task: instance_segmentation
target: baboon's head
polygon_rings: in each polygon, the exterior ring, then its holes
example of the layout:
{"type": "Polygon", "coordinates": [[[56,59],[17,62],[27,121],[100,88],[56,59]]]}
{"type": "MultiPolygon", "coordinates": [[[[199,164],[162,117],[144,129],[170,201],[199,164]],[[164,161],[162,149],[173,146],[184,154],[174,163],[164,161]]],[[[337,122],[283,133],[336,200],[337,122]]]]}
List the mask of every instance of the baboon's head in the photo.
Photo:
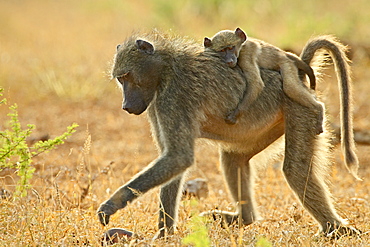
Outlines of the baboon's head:
{"type": "Polygon", "coordinates": [[[234,68],[237,64],[237,60],[242,45],[247,39],[247,35],[239,27],[235,31],[225,30],[221,31],[216,34],[210,39],[206,37],[204,40],[204,47],[213,51],[217,52],[221,56],[225,63],[234,68]]]}
{"type": "Polygon", "coordinates": [[[115,58],[112,74],[113,78],[117,79],[121,88],[123,89],[123,95],[124,99],[122,108],[129,113],[139,115],[145,111],[154,97],[158,86],[160,82],[160,78],[163,66],[163,63],[161,57],[157,55],[153,45],[149,42],[144,40],[131,38],[123,44],[117,46],[117,52],[115,58]]]}

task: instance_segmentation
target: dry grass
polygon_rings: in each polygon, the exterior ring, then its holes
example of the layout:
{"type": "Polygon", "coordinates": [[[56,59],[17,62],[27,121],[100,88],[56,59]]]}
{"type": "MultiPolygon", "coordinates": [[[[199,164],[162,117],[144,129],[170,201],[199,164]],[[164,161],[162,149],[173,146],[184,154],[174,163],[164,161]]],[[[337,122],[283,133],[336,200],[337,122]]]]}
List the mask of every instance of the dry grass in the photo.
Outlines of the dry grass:
{"type": "MultiPolygon", "coordinates": [[[[296,2],[292,1],[237,1],[233,4],[216,1],[187,1],[176,3],[162,0],[152,1],[39,1],[0,1],[0,85],[5,88],[5,95],[11,103],[18,103],[21,123],[35,123],[34,139],[46,134],[54,136],[64,132],[67,125],[76,122],[81,126],[68,142],[51,153],[35,158],[34,165],[37,169],[32,182],[33,188],[27,197],[20,200],[0,200],[0,243],[5,246],[99,246],[101,236],[106,229],[99,224],[95,214],[96,207],[115,190],[156,157],[157,153],[151,138],[146,116],[130,116],[120,110],[121,100],[120,92],[105,74],[115,51],[115,46],[134,30],[155,27],[166,29],[170,28],[183,35],[188,35],[200,40],[206,35],[210,36],[221,28],[233,28],[238,25],[254,36],[267,40],[275,44],[299,49],[312,34],[333,33],[353,45],[354,93],[356,102],[354,114],[356,128],[369,129],[370,59],[369,48],[363,45],[369,38],[368,24],[369,20],[368,10],[370,6],[367,0],[359,0],[354,3],[341,0],[296,2]]],[[[208,223],[209,235],[214,246],[234,246],[255,245],[258,239],[265,238],[275,246],[369,246],[370,240],[368,233],[360,238],[346,238],[330,241],[314,236],[319,227],[300,205],[287,185],[279,169],[269,165],[260,175],[257,183],[256,194],[259,208],[264,220],[239,229],[235,227],[224,229],[214,222],[208,223]]],[[[135,232],[139,235],[134,245],[149,246],[180,246],[182,238],[188,234],[187,224],[193,213],[217,208],[225,210],[234,209],[218,169],[218,155],[215,147],[200,143],[197,148],[196,165],[190,177],[203,177],[209,181],[210,191],[209,197],[195,206],[187,201],[181,203],[177,234],[165,240],[151,240],[157,229],[158,189],[150,191],[112,217],[110,227],[122,227],[135,232]]],[[[370,146],[358,146],[361,165],[359,173],[365,181],[357,182],[345,169],[338,149],[333,153],[334,163],[331,175],[331,187],[339,213],[352,225],[366,232],[370,230],[370,169],[368,165],[370,156],[370,146]]],[[[338,122],[339,103],[336,82],[331,70],[320,87],[333,122],[338,122]]],[[[0,187],[14,192],[16,180],[13,169],[0,172],[0,187]]],[[[0,121],[6,121],[7,108],[0,106],[0,121]]]]}

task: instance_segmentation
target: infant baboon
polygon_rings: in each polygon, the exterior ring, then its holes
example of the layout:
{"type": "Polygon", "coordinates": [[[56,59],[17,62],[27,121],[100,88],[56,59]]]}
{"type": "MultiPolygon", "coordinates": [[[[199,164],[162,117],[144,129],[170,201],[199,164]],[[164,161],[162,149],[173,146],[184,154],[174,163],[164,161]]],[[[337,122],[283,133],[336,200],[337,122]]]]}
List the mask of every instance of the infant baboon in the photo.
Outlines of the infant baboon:
{"type": "MultiPolygon", "coordinates": [[[[112,74],[122,88],[124,99],[122,109],[137,116],[147,110],[153,133],[159,152],[159,157],[129,181],[116,190],[110,198],[101,204],[97,212],[100,222],[105,225],[109,223],[111,215],[123,208],[130,202],[151,189],[160,186],[159,237],[173,232],[184,178],[194,162],[194,148],[196,138],[205,138],[218,144],[223,173],[233,199],[239,206],[238,212],[221,212],[226,219],[235,219],[238,214],[243,224],[250,224],[258,218],[253,191],[254,166],[250,165],[250,159],[273,144],[278,138],[285,134],[285,158],[282,170],[288,183],[306,209],[320,225],[322,230],[328,234],[334,232],[353,234],[359,233],[355,228],[347,227],[333,206],[331,195],[327,187],[327,168],[330,156],[327,130],[321,135],[316,135],[317,116],[309,109],[286,97],[282,89],[282,78],[276,70],[261,69],[261,77],[265,85],[260,95],[249,108],[248,112],[241,115],[240,123],[235,125],[225,124],[224,117],[231,104],[237,104],[245,91],[246,77],[239,67],[231,68],[222,64],[214,52],[205,51],[203,46],[195,42],[153,31],[147,34],[136,34],[131,36],[117,49],[112,74]]],[[[358,165],[353,143],[350,101],[351,97],[348,61],[345,56],[343,47],[332,38],[324,36],[311,41],[305,46],[302,60],[309,64],[318,49],[324,48],[332,54],[340,81],[342,99],[341,106],[342,110],[341,121],[345,131],[342,139],[347,165],[355,175],[358,165]]]]}
{"type": "Polygon", "coordinates": [[[283,88],[285,93],[291,98],[301,104],[311,109],[318,116],[317,134],[323,132],[323,113],[324,115],[323,105],[317,101],[314,97],[302,84],[298,74],[298,69],[302,70],[309,76],[311,83],[311,88],[315,88],[315,77],[311,68],[294,54],[286,52],[272,45],[260,40],[248,38],[246,34],[238,27],[235,31],[225,30],[219,32],[210,39],[205,37],[204,42],[205,49],[210,49],[220,54],[225,62],[232,68],[238,64],[248,79],[249,83],[249,87],[245,95],[234,110],[226,116],[226,123],[235,124],[242,110],[246,111],[257,98],[265,86],[263,80],[261,79],[259,67],[268,69],[277,70],[281,72],[283,79],[283,88]]]}

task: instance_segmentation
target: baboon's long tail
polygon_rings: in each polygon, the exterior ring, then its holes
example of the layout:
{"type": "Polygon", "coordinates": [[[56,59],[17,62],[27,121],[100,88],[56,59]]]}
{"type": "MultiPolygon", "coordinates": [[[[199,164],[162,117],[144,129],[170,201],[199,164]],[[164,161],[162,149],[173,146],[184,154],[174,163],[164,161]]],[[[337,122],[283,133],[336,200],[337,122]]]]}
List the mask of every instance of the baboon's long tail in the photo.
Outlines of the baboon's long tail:
{"type": "MultiPolygon", "coordinates": [[[[355,146],[353,136],[352,113],[351,79],[351,71],[349,63],[350,62],[345,53],[347,51],[347,47],[341,44],[335,37],[328,35],[313,38],[308,41],[301,54],[301,59],[308,64],[310,64],[317,51],[323,49],[329,54],[334,63],[337,75],[340,92],[340,99],[341,109],[340,113],[341,119],[341,135],[342,151],[344,155],[346,165],[351,174],[356,178],[359,179],[357,174],[359,165],[357,156],[355,152],[355,146]]],[[[322,64],[325,61],[321,61],[322,64]]]]}

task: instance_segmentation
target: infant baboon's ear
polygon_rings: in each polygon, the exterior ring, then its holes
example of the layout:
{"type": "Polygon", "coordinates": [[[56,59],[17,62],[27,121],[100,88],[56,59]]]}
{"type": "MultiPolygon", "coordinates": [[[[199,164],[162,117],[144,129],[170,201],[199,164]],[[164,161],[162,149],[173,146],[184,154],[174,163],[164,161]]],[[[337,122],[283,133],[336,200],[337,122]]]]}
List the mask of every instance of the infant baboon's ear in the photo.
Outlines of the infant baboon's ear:
{"type": "Polygon", "coordinates": [[[136,43],[137,47],[140,51],[150,55],[154,54],[154,48],[152,44],[146,41],[142,40],[136,40],[136,43]]]}
{"type": "Polygon", "coordinates": [[[206,37],[204,39],[204,47],[208,48],[212,46],[212,42],[211,39],[210,39],[206,37]]]}
{"type": "Polygon", "coordinates": [[[118,50],[121,46],[119,43],[116,47],[117,52],[118,50]]]}
{"type": "Polygon", "coordinates": [[[242,31],[239,27],[235,30],[235,34],[242,40],[242,42],[246,41],[248,37],[247,36],[243,30],[242,31]]]}

